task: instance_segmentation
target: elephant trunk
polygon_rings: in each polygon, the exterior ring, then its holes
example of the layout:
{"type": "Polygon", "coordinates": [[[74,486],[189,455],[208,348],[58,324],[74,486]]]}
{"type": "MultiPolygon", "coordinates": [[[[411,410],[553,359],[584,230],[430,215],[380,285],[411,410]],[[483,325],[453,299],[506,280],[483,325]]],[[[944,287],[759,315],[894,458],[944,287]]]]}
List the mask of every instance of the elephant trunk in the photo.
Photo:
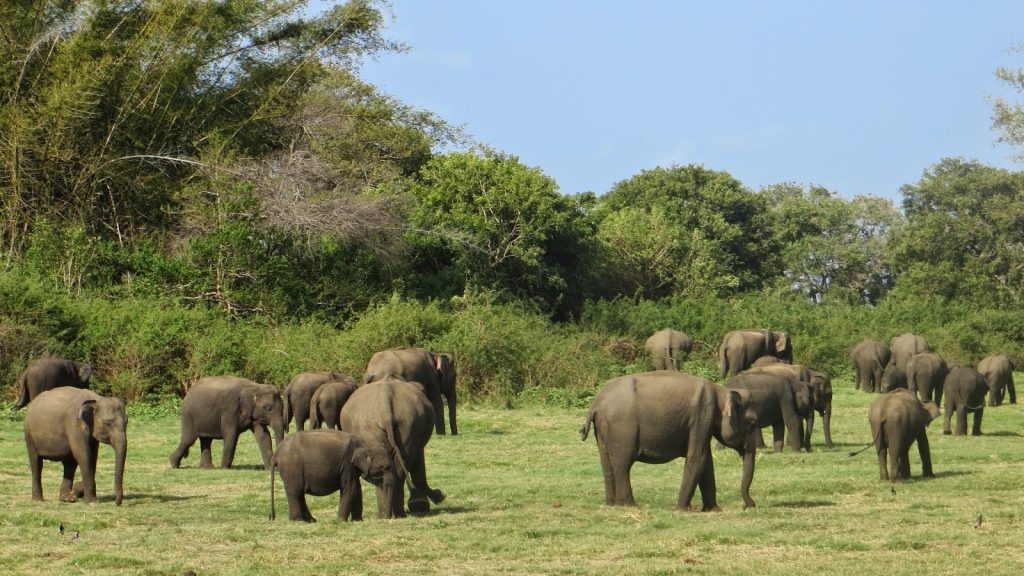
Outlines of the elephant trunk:
{"type": "Polygon", "coordinates": [[[741,495],[744,501],[744,509],[757,506],[750,496],[750,488],[754,475],[756,455],[756,441],[757,431],[752,431],[748,436],[743,456],[743,470],[741,484],[741,495]]]}
{"type": "Polygon", "coordinates": [[[458,435],[456,420],[457,393],[453,385],[447,396],[449,419],[449,424],[452,435],[458,435]]]}
{"type": "Polygon", "coordinates": [[[127,447],[127,442],[125,434],[123,432],[113,443],[115,451],[115,462],[114,481],[115,503],[117,506],[121,506],[123,498],[123,475],[125,466],[127,447]]]}
{"type": "Polygon", "coordinates": [[[285,426],[283,416],[283,410],[276,410],[271,414],[270,425],[274,432],[274,446],[279,446],[283,439],[285,434],[285,426]]]}

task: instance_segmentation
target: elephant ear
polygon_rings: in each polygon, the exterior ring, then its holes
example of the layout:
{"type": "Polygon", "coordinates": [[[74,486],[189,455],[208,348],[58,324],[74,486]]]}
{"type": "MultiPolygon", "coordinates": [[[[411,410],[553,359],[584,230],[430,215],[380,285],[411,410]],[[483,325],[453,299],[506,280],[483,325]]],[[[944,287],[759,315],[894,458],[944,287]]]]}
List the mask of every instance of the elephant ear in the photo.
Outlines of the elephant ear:
{"type": "Polygon", "coordinates": [[[922,403],[926,412],[927,412],[928,418],[926,425],[936,418],[941,414],[941,411],[936,403],[932,401],[926,401],[922,403]]]}
{"type": "Polygon", "coordinates": [[[444,382],[453,377],[454,365],[453,357],[447,353],[434,353],[435,361],[435,368],[444,382]]]}
{"type": "Polygon", "coordinates": [[[88,383],[89,380],[93,371],[92,367],[86,364],[76,363],[75,366],[77,375],[79,380],[83,385],[88,383]]]}
{"type": "Polygon", "coordinates": [[[94,420],[95,412],[97,408],[97,402],[94,400],[85,400],[79,408],[78,418],[90,426],[92,426],[94,420]]]}

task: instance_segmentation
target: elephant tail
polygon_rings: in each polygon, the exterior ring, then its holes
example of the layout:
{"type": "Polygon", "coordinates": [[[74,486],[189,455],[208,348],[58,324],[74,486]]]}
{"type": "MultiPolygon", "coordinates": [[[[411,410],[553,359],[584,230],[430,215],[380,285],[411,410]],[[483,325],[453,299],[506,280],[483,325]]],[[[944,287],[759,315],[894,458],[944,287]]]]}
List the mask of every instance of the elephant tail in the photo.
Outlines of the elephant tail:
{"type": "Polygon", "coordinates": [[[392,416],[389,420],[389,424],[385,427],[388,440],[395,454],[395,458],[396,468],[400,468],[406,477],[406,482],[410,489],[417,489],[413,480],[411,472],[405,464],[405,460],[401,452],[397,431],[397,423],[392,416]]]}
{"type": "Polygon", "coordinates": [[[873,446],[877,446],[880,434],[881,434],[884,427],[885,422],[884,420],[880,422],[878,427],[874,434],[872,441],[860,449],[855,451],[849,452],[848,456],[853,457],[858,455],[873,446]]]}
{"type": "Polygon", "coordinates": [[[13,406],[11,411],[15,411],[26,406],[29,402],[28,375],[27,370],[21,375],[20,382],[21,394],[19,400],[13,406]]]}
{"type": "Polygon", "coordinates": [[[586,441],[588,437],[591,426],[593,424],[595,415],[595,411],[591,409],[587,416],[583,425],[580,430],[580,435],[581,441],[586,441]]]}
{"type": "Polygon", "coordinates": [[[276,520],[275,501],[275,470],[277,467],[276,454],[271,456],[269,469],[270,471],[270,503],[269,520],[273,521],[276,520]]]}
{"type": "Polygon", "coordinates": [[[323,420],[324,420],[320,410],[320,398],[323,387],[322,386],[314,392],[310,402],[309,412],[310,426],[311,429],[318,429],[321,427],[323,420]]]}
{"type": "Polygon", "coordinates": [[[285,432],[288,432],[293,415],[290,398],[290,390],[286,389],[282,399],[283,411],[283,420],[285,432]]]}
{"type": "Polygon", "coordinates": [[[720,378],[724,378],[728,373],[729,368],[728,363],[727,346],[724,341],[718,349],[718,354],[720,373],[720,378]]]}

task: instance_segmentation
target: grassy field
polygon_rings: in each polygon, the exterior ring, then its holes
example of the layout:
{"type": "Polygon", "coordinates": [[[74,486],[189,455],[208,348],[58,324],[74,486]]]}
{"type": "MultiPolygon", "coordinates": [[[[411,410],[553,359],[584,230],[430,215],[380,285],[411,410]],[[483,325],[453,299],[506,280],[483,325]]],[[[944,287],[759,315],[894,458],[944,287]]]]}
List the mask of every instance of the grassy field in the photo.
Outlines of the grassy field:
{"type": "Polygon", "coordinates": [[[460,436],[432,438],[426,458],[431,483],[447,492],[448,499],[425,516],[390,521],[376,520],[372,487],[365,492],[368,519],[360,524],[336,521],[337,497],[308,498],[318,524],[289,523],[278,479],[278,521],[268,522],[268,478],[251,435],[242,437],[233,470],[198,470],[198,445],[179,471],[170,469],[166,460],[178,437],[176,417],[134,417],[130,423],[124,506],[117,508],[112,501],[112,450],[101,447],[98,506],[55,501],[61,467],[47,462],[44,471],[44,503],[31,502],[30,480],[20,421],[0,421],[0,574],[182,574],[191,569],[198,574],[698,574],[962,574],[970,566],[984,565],[984,574],[1017,574],[1024,564],[1024,405],[986,409],[982,437],[943,437],[939,420],[929,430],[937,479],[921,480],[916,452],[911,453],[913,480],[897,485],[895,494],[879,478],[872,449],[852,459],[847,453],[871,440],[866,415],[872,395],[853,391],[849,382],[836,382],[834,450],[825,449],[817,432],[814,453],[759,454],[752,494],[759,507],[744,511],[738,493],[740,461],[733,451],[715,451],[721,513],[675,513],[682,459],[663,466],[636,464],[632,474],[639,508],[606,508],[595,441],[579,442],[578,432],[585,410],[536,407],[508,410],[473,404],[460,411],[460,436]],[[73,543],[57,534],[60,522],[81,536],[73,543]]]}

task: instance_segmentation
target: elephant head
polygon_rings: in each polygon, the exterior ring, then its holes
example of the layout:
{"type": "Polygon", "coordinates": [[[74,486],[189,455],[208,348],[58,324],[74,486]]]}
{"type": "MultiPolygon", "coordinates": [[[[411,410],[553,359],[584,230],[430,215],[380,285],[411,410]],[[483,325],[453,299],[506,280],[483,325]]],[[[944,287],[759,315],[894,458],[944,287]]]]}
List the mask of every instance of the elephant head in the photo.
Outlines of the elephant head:
{"type": "Polygon", "coordinates": [[[284,436],[283,402],[279,392],[276,387],[269,385],[257,385],[255,389],[247,388],[241,390],[241,404],[243,413],[251,422],[270,427],[274,431],[275,439],[275,444],[279,444],[284,436]]]}
{"type": "Polygon", "coordinates": [[[399,482],[394,463],[383,446],[379,444],[365,444],[354,450],[351,462],[361,477],[378,488],[378,504],[384,503],[388,507],[396,495],[396,491],[405,489],[399,482]]]}
{"type": "MultiPolygon", "coordinates": [[[[770,332],[773,336],[775,356],[786,363],[792,363],[793,357],[793,347],[791,335],[787,332],[770,332]]],[[[768,350],[774,349],[769,347],[768,350]]]]}
{"type": "Polygon", "coordinates": [[[450,353],[440,353],[434,352],[435,369],[437,370],[440,380],[440,386],[441,394],[444,395],[448,404],[449,418],[449,425],[453,435],[457,435],[456,412],[457,399],[456,386],[457,373],[454,358],[450,353]]]}
{"type": "Polygon", "coordinates": [[[714,427],[714,434],[723,444],[738,450],[743,448],[757,420],[757,415],[749,402],[750,394],[748,390],[720,388],[717,391],[720,416],[714,427]]]}
{"type": "Polygon", "coordinates": [[[126,426],[128,420],[122,399],[100,397],[96,400],[84,400],[79,409],[78,417],[87,427],[92,438],[102,443],[110,445],[115,449],[115,467],[114,480],[115,502],[120,507],[123,497],[123,475],[125,464],[127,444],[126,426]]]}
{"type": "Polygon", "coordinates": [[[87,364],[76,362],[72,362],[74,367],[74,371],[77,376],[78,380],[83,388],[87,387],[90,378],[93,371],[92,367],[87,364]]]}

